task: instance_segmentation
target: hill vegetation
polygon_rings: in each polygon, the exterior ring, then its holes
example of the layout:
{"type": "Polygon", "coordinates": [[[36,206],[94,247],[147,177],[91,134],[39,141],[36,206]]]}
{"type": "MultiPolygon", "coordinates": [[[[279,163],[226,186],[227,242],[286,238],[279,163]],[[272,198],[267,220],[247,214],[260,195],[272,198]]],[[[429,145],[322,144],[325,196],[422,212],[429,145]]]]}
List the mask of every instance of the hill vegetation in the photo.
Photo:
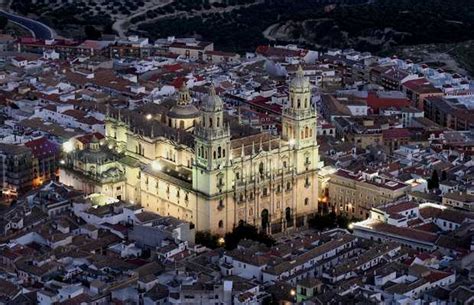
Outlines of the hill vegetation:
{"type": "MultiPolygon", "coordinates": [[[[223,0],[219,2],[207,0],[111,0],[77,0],[73,1],[23,0],[12,2],[11,8],[22,14],[37,16],[65,36],[98,36],[94,29],[102,33],[139,34],[154,38],[170,36],[194,36],[213,41],[219,49],[241,52],[252,50],[259,44],[276,43],[295,43],[322,49],[335,47],[342,48],[353,48],[361,51],[382,52],[401,46],[410,46],[424,44],[450,44],[474,40],[474,1],[470,0],[287,0],[223,0]],[[117,22],[124,30],[117,30],[117,22]]],[[[474,66],[472,51],[463,49],[456,50],[457,56],[463,65],[474,66]]]]}

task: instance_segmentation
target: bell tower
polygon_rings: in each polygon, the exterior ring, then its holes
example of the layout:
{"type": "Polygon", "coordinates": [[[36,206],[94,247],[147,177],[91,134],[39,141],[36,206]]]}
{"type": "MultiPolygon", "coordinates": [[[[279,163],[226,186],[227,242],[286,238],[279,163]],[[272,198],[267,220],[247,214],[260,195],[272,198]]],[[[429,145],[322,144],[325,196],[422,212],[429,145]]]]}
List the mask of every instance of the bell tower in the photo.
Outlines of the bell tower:
{"type": "Polygon", "coordinates": [[[223,101],[216,93],[215,89],[212,85],[207,96],[205,97],[201,105],[201,120],[195,130],[195,161],[193,173],[193,188],[207,195],[213,195],[221,191],[226,188],[224,173],[230,157],[230,131],[229,126],[224,123],[223,106],[223,101]]]}
{"type": "Polygon", "coordinates": [[[291,149],[295,149],[297,164],[297,172],[299,173],[316,166],[319,159],[318,154],[318,148],[316,140],[316,112],[311,103],[311,86],[308,78],[304,76],[304,71],[300,65],[295,76],[291,81],[289,91],[289,102],[287,106],[283,111],[282,124],[282,139],[287,141],[291,149]]]}

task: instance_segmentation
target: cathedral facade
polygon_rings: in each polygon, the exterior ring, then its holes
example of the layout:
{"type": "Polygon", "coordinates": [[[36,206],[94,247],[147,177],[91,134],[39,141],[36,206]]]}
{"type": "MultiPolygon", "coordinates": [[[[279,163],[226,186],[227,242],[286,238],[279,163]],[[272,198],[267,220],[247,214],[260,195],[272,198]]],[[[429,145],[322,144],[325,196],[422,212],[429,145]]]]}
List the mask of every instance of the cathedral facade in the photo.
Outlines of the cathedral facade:
{"type": "Polygon", "coordinates": [[[187,88],[180,89],[178,100],[170,104],[150,105],[136,111],[109,109],[106,122],[106,135],[107,149],[112,149],[118,156],[117,165],[124,173],[121,199],[142,205],[146,209],[164,215],[169,215],[194,223],[198,230],[208,230],[214,233],[223,234],[231,230],[240,223],[252,224],[270,233],[276,233],[305,225],[308,216],[318,210],[318,146],[316,140],[316,113],[311,102],[311,90],[309,81],[300,70],[291,82],[289,104],[283,111],[281,135],[275,136],[257,131],[241,124],[237,119],[225,115],[223,102],[211,86],[208,94],[201,102],[199,109],[193,103],[187,88]]]}

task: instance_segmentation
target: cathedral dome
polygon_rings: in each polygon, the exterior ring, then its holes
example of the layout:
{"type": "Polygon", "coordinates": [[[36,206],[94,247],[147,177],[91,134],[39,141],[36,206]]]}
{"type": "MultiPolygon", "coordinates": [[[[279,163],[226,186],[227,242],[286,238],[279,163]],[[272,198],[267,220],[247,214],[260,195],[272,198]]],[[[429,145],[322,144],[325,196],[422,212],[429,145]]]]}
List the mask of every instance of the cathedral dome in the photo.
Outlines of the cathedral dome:
{"type": "Polygon", "coordinates": [[[180,88],[179,95],[176,105],[171,108],[167,114],[168,117],[174,119],[192,119],[200,117],[200,113],[198,109],[192,104],[192,100],[187,88],[184,83],[183,86],[180,88]]]}
{"type": "Polygon", "coordinates": [[[202,101],[201,108],[203,111],[210,112],[222,111],[223,109],[223,102],[221,98],[217,95],[215,89],[213,85],[211,85],[208,96],[205,97],[202,101]]]}
{"type": "Polygon", "coordinates": [[[170,109],[167,115],[170,118],[182,119],[185,118],[196,118],[200,117],[200,112],[194,105],[190,104],[185,105],[177,104],[170,109]]]}
{"type": "Polygon", "coordinates": [[[304,72],[301,66],[299,66],[298,71],[297,69],[296,75],[291,81],[290,88],[293,89],[301,90],[303,89],[307,89],[310,87],[310,83],[308,78],[304,76],[304,72]]]}

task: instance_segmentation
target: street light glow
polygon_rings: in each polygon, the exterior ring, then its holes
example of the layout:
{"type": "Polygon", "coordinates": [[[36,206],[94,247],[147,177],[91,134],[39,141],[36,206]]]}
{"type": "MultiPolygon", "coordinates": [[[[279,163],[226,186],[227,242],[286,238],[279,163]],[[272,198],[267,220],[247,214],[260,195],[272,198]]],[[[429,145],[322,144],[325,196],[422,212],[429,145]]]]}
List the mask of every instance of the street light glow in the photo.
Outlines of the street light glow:
{"type": "Polygon", "coordinates": [[[153,161],[152,164],[152,169],[156,171],[161,171],[162,169],[162,167],[160,163],[158,162],[160,161],[155,160],[157,161],[153,161]]]}
{"type": "Polygon", "coordinates": [[[224,245],[225,241],[226,240],[222,237],[221,236],[218,240],[218,242],[219,246],[220,246],[224,245]]]}
{"type": "Polygon", "coordinates": [[[152,114],[147,114],[146,117],[147,120],[151,120],[153,118],[152,114]]]}
{"type": "Polygon", "coordinates": [[[62,148],[64,152],[69,153],[73,151],[74,151],[74,144],[70,141],[66,141],[68,142],[63,143],[62,148]]]}

